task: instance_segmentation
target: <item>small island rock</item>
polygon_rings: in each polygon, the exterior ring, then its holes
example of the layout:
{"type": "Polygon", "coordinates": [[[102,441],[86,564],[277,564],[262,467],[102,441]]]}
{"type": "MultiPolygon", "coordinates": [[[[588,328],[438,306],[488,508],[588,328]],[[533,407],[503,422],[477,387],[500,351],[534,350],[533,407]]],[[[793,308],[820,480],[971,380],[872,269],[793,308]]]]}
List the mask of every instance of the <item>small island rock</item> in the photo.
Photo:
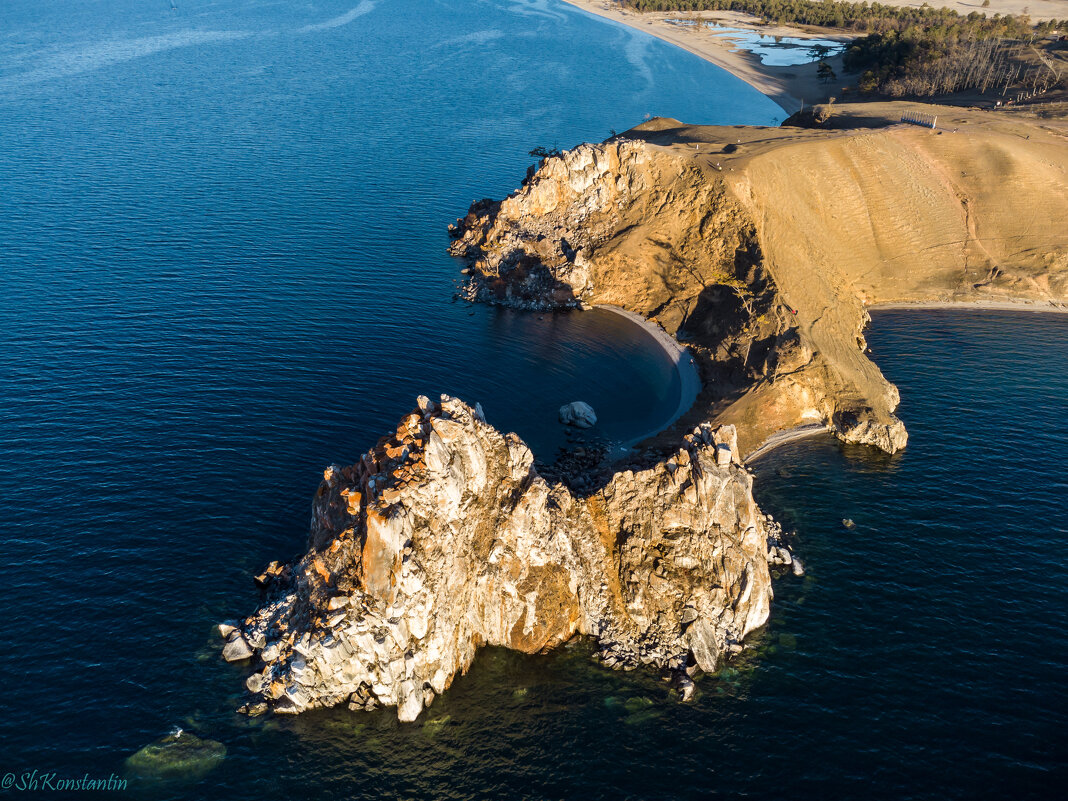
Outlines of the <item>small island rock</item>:
{"type": "MultiPolygon", "coordinates": [[[[263,664],[249,682],[246,712],[265,704],[277,713],[297,713],[314,708],[345,706],[356,711],[393,706],[400,721],[412,721],[470,667],[480,646],[500,646],[531,654],[551,650],[579,635],[591,636],[608,666],[627,671],[642,666],[676,672],[691,664],[712,673],[729,647],[766,622],[772,597],[766,522],[752,495],[753,478],[740,464],[719,465],[712,442],[728,433],[702,423],[667,460],[641,470],[620,471],[594,495],[584,497],[539,475],[530,449],[515,434],[502,434],[462,401],[442,396],[439,404],[425,401],[355,464],[328,468],[313,503],[307,553],[283,570],[261,606],[232,633],[223,656],[260,651],[263,664]]],[[[680,678],[677,689],[685,699],[691,686],[680,678]]]]}
{"type": "Polygon", "coordinates": [[[561,406],[559,410],[559,420],[562,424],[572,426],[578,428],[589,428],[595,425],[597,421],[596,415],[592,407],[586,403],[581,401],[577,401],[561,406]]]}

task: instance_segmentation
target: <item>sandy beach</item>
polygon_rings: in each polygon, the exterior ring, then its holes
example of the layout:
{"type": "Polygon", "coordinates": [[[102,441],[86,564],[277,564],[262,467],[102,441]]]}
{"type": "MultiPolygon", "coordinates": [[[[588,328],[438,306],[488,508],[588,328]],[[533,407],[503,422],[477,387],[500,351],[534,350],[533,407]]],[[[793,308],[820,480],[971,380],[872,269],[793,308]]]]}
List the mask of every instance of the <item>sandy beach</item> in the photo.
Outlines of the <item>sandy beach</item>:
{"type": "Polygon", "coordinates": [[[632,440],[630,444],[644,440],[671,426],[693,406],[702,388],[701,382],[693,358],[685,347],[658,325],[637,314],[612,305],[600,304],[595,307],[603,309],[623,316],[640,326],[658,342],[668,357],[674,362],[676,371],[680,379],[681,388],[679,406],[668,421],[632,440]]]}
{"type": "Polygon", "coordinates": [[[788,443],[818,435],[831,433],[833,429],[822,423],[813,423],[777,432],[769,437],[754,450],[744,456],[744,461],[748,463],[767,454],[776,448],[788,443]]]}

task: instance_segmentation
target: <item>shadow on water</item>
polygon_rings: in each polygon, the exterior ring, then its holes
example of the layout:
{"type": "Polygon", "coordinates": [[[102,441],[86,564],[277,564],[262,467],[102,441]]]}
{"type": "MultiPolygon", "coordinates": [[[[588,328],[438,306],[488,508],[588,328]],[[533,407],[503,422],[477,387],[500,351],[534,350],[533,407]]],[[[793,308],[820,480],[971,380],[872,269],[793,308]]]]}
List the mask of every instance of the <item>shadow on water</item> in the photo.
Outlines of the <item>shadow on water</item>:
{"type": "Polygon", "coordinates": [[[413,724],[399,724],[394,709],[355,713],[344,709],[317,710],[291,718],[281,716],[253,719],[242,726],[244,733],[229,732],[235,756],[260,752],[300,754],[337,770],[339,765],[359,766],[358,773],[375,776],[387,786],[418,788],[419,797],[441,797],[441,787],[461,773],[491,774],[502,798],[507,786],[520,793],[523,775],[548,772],[554,781],[566,782],[571,766],[557,763],[554,748],[615,737],[633,747],[660,749],[669,754],[681,728],[693,725],[703,716],[722,714],[722,707],[746,702],[761,659],[781,649],[792,650],[793,644],[762,644],[769,635],[756,636],[757,647],[725,665],[714,675],[698,677],[695,701],[684,705],[656,671],[641,668],[628,672],[614,671],[595,661],[592,641],[581,637],[545,655],[525,655],[500,648],[482,648],[470,669],[413,724]]]}

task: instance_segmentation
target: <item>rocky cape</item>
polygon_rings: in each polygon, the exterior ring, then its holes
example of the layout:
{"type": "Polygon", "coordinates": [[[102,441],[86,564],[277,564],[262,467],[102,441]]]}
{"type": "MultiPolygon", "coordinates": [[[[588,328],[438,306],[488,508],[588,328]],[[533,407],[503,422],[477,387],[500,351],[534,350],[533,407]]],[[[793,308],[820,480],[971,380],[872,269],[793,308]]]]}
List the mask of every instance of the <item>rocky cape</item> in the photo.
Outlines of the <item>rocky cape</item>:
{"type": "Polygon", "coordinates": [[[743,455],[781,431],[823,423],[848,442],[866,443],[892,453],[906,446],[907,431],[895,414],[899,393],[870,359],[864,336],[869,308],[885,303],[1017,301],[1063,304],[1068,297],[1068,126],[1063,122],[903,103],[826,107],[816,128],[705,127],[658,118],[600,144],[585,144],[543,161],[516,193],[501,202],[481,200],[453,228],[452,252],[469,263],[468,298],[539,310],[609,303],[651,318],[690,347],[701,369],[704,390],[695,407],[656,443],[668,446],[699,422],[736,425],[743,455]],[[906,109],[938,114],[937,131],[898,122],[906,109]]]}
{"type": "Polygon", "coordinates": [[[453,253],[469,260],[469,298],[539,310],[609,303],[652,319],[687,343],[700,364],[705,389],[692,410],[658,440],[660,463],[566,484],[541,477],[524,442],[487,424],[480,409],[447,397],[426,399],[354,466],[327,468],[313,505],[308,552],[292,564],[273,563],[258,580],[268,593],[261,608],[242,622],[220,625],[227,661],[256,660],[244,712],[297,712],[317,707],[396,707],[400,720],[412,721],[469,666],[481,645],[498,645],[529,653],[550,649],[579,634],[596,638],[603,661],[621,670],[646,665],[665,670],[685,699],[693,692],[693,672],[711,670],[769,617],[772,565],[803,569],[783,544],[781,529],[757,508],[743,457],[778,432],[823,423],[845,440],[897,451],[908,437],[895,413],[899,395],[870,359],[863,335],[870,306],[886,303],[1025,301],[1063,306],[1068,288],[1068,127],[1061,121],[996,117],[959,109],[940,110],[941,131],[896,123],[911,104],[865,104],[797,122],[825,128],[696,127],[657,119],[602,144],[586,144],[543,161],[515,194],[501,202],[478,201],[454,229],[453,253]]]}
{"type": "Polygon", "coordinates": [[[783,547],[778,526],[761,514],[752,496],[753,476],[740,464],[735,432],[732,426],[696,428],[670,458],[645,471],[622,471],[586,495],[540,477],[530,450],[515,434],[502,434],[485,422],[480,408],[443,395],[439,403],[420,397],[418,407],[354,466],[327,468],[313,503],[308,553],[290,566],[274,562],[258,580],[268,589],[265,604],[243,622],[220,625],[227,660],[257,659],[245,712],[290,712],[341,705],[357,710],[396,705],[401,721],[412,721],[472,663],[480,645],[497,645],[535,654],[582,634],[595,637],[604,662],[621,670],[646,665],[667,670],[684,698],[692,694],[694,670],[713,671],[722,655],[739,650],[744,637],[767,620],[772,593],[769,564],[798,564],[783,547]]]}

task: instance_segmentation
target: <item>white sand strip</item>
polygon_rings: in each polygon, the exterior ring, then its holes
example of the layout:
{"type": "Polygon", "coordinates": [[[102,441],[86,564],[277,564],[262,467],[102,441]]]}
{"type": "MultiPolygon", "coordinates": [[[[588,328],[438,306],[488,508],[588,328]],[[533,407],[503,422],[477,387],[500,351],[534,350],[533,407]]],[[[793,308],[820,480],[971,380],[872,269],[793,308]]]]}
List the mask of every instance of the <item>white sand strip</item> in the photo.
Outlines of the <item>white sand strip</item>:
{"type": "Polygon", "coordinates": [[[831,432],[832,428],[822,423],[814,423],[776,432],[770,436],[753,451],[744,457],[744,461],[748,463],[765,455],[777,447],[793,441],[831,432]]]}

